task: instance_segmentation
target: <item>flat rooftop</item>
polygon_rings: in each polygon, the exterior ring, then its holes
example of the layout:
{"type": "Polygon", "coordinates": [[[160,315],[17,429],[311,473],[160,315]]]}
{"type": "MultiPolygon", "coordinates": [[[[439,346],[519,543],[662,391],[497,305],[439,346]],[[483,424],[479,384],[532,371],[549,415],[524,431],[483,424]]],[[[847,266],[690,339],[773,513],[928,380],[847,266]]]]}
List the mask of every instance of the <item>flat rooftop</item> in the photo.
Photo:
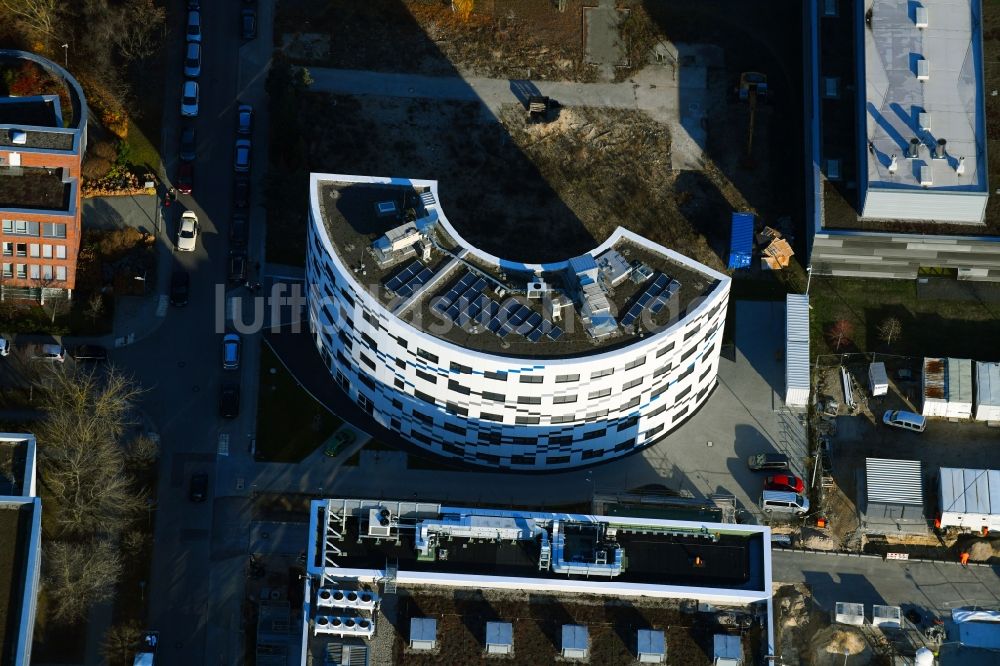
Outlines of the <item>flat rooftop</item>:
{"type": "Polygon", "coordinates": [[[863,45],[866,91],[865,107],[869,187],[965,191],[984,191],[986,176],[981,34],[979,0],[936,0],[932,4],[906,0],[867,0],[863,45]],[[907,158],[912,139],[919,141],[917,158],[907,158]],[[945,141],[945,151],[934,157],[940,139],[945,141]],[[959,174],[960,162],[965,173],[959,174]]]}
{"type": "MultiPolygon", "coordinates": [[[[438,220],[445,217],[429,186],[325,180],[319,180],[317,196],[321,214],[330,239],[342,263],[354,270],[357,281],[397,316],[420,330],[465,348],[503,356],[554,358],[581,355],[627,345],[640,334],[639,328],[618,326],[613,335],[595,340],[580,317],[579,302],[563,310],[563,318],[558,321],[540,299],[527,299],[524,289],[539,276],[557,293],[570,294],[576,287],[573,277],[565,270],[565,262],[532,266],[490,257],[462,244],[440,223],[433,225],[433,247],[428,261],[412,255],[380,267],[368,248],[388,231],[405,223],[398,215],[379,215],[377,204],[393,200],[399,213],[409,210],[416,220],[437,216],[438,220]],[[483,280],[485,296],[499,308],[524,306],[545,325],[541,335],[510,334],[501,337],[488,329],[489,315],[474,315],[457,323],[435,309],[435,303],[470,274],[483,280]],[[430,272],[421,289],[404,297],[386,287],[416,261],[430,272]],[[495,288],[502,287],[508,292],[501,297],[495,288]]],[[[647,329],[659,329],[686,316],[687,308],[720,284],[716,274],[700,271],[644,246],[623,240],[613,246],[628,262],[641,262],[650,272],[651,277],[638,283],[629,278],[607,293],[611,313],[621,319],[660,274],[680,284],[676,294],[656,313],[645,310],[643,322],[647,329]]]]}
{"type": "Polygon", "coordinates": [[[0,656],[9,655],[14,649],[21,621],[22,602],[25,581],[29,539],[32,518],[33,506],[30,502],[13,505],[0,505],[0,656]]]}
{"type": "Polygon", "coordinates": [[[25,100],[18,98],[0,98],[0,124],[6,124],[22,126],[43,127],[61,127],[59,115],[55,102],[51,99],[33,98],[25,100]]]}
{"type": "Polygon", "coordinates": [[[71,184],[63,181],[63,170],[31,167],[0,167],[0,208],[12,208],[67,211],[70,205],[71,184]]]}
{"type": "Polygon", "coordinates": [[[73,150],[75,131],[71,130],[63,131],[48,131],[40,129],[27,129],[17,128],[17,131],[23,132],[25,141],[15,145],[12,134],[15,128],[6,128],[0,127],[0,146],[7,147],[15,150],[25,148],[69,151],[73,150]]]}

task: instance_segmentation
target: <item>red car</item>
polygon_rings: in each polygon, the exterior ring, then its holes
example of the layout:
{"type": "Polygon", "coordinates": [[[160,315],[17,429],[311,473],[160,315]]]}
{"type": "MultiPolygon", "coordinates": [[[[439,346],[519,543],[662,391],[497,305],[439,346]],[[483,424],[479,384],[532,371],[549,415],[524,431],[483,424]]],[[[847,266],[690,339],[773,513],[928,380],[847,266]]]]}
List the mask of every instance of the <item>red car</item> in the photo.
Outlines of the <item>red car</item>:
{"type": "Polygon", "coordinates": [[[804,482],[796,476],[784,474],[778,474],[766,478],[764,488],[766,490],[792,492],[798,494],[804,493],[804,482]]]}
{"type": "Polygon", "coordinates": [[[188,162],[183,162],[178,166],[177,177],[177,190],[184,194],[190,195],[192,192],[193,178],[193,165],[188,162]]]}

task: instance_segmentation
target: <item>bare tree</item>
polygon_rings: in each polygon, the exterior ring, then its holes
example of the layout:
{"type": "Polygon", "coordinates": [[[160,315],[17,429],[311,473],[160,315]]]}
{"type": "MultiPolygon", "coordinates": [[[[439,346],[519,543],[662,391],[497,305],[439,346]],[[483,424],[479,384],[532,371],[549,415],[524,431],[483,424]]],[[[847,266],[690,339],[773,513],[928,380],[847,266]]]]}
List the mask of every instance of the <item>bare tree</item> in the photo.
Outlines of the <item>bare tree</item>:
{"type": "Polygon", "coordinates": [[[166,15],[164,7],[159,7],[151,0],[129,0],[120,9],[117,15],[115,43],[121,56],[126,60],[132,62],[141,61],[153,54],[160,46],[162,39],[162,29],[166,15]]]}
{"type": "Polygon", "coordinates": [[[849,321],[845,319],[840,319],[833,323],[827,331],[827,336],[831,344],[835,350],[839,350],[844,346],[850,343],[850,337],[853,332],[853,324],[849,321]]]}
{"type": "Polygon", "coordinates": [[[880,339],[890,346],[901,337],[902,329],[901,321],[895,317],[889,317],[882,321],[878,328],[878,332],[880,339]]]}
{"type": "Polygon", "coordinates": [[[101,540],[76,543],[52,540],[46,547],[44,562],[46,571],[45,582],[52,605],[52,618],[59,622],[72,623],[83,619],[92,604],[111,599],[114,595],[116,585],[122,573],[122,564],[116,544],[110,541],[101,540]]]}
{"type": "Polygon", "coordinates": [[[132,664],[130,660],[138,649],[143,633],[137,620],[129,620],[109,627],[104,636],[101,646],[101,653],[107,660],[110,665],[115,666],[119,665],[126,666],[132,664]]]}
{"type": "Polygon", "coordinates": [[[152,438],[144,434],[132,439],[128,444],[126,450],[126,456],[130,464],[143,468],[151,466],[159,456],[159,444],[152,438]]]}
{"type": "Polygon", "coordinates": [[[54,323],[57,317],[61,316],[69,312],[71,305],[69,298],[59,296],[51,296],[44,299],[40,304],[44,312],[49,315],[52,323],[54,323]]]}
{"type": "Polygon", "coordinates": [[[27,33],[34,39],[41,41],[47,41],[54,38],[61,33],[61,10],[64,3],[60,0],[0,0],[0,7],[11,13],[27,33]]]}
{"type": "Polygon", "coordinates": [[[98,291],[91,295],[91,296],[88,300],[85,314],[94,324],[100,318],[104,311],[104,297],[102,293],[98,291]]]}

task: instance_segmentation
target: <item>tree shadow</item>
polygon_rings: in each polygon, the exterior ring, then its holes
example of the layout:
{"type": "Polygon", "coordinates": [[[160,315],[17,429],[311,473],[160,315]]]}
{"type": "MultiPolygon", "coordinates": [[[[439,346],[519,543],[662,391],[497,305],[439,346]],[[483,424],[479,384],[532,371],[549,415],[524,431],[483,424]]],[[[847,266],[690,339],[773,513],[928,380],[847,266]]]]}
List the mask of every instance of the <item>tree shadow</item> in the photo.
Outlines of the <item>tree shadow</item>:
{"type": "Polygon", "coordinates": [[[636,608],[631,601],[605,600],[604,605],[605,613],[612,618],[614,632],[632,655],[638,660],[637,647],[637,630],[650,628],[646,616],[636,608]]]}
{"type": "Polygon", "coordinates": [[[564,625],[574,624],[575,620],[563,605],[554,597],[545,595],[529,594],[528,604],[532,618],[536,621],[545,637],[549,640],[558,653],[562,648],[562,629],[564,625]]]}
{"type": "Polygon", "coordinates": [[[481,590],[467,591],[457,589],[454,593],[454,604],[456,612],[460,615],[462,624],[470,633],[475,641],[485,650],[486,644],[486,627],[488,622],[497,621],[501,619],[498,613],[485,597],[481,590]]]}

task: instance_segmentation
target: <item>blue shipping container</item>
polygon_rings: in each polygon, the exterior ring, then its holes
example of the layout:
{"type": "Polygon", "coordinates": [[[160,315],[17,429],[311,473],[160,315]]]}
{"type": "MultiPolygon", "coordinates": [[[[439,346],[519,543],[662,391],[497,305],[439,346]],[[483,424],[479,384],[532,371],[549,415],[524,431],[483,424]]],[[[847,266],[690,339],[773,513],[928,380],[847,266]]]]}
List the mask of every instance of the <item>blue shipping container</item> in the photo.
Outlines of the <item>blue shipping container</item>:
{"type": "Polygon", "coordinates": [[[733,212],[732,218],[731,245],[728,264],[728,269],[736,269],[750,267],[752,255],[754,224],[754,217],[753,213],[733,212]]]}

